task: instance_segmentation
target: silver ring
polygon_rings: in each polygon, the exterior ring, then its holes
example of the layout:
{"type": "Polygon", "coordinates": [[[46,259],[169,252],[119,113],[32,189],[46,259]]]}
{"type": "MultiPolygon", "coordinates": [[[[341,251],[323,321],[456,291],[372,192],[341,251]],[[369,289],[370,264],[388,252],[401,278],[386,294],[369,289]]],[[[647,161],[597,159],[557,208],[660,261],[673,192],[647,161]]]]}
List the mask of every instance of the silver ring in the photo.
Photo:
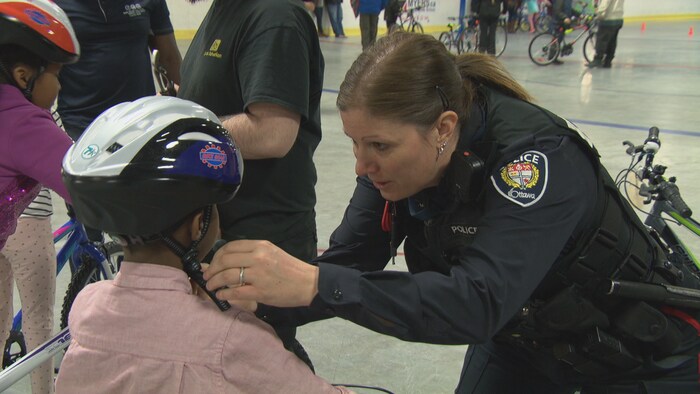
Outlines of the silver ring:
{"type": "Polygon", "coordinates": [[[245,284],[245,278],[244,267],[240,267],[239,280],[239,286],[244,286],[245,284]]]}

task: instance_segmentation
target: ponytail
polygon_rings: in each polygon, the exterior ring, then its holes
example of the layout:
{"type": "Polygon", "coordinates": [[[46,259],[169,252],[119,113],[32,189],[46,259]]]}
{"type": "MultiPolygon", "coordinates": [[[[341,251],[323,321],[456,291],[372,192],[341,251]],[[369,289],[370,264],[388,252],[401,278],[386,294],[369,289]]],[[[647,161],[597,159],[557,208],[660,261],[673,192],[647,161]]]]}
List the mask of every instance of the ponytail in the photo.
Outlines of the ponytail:
{"type": "Polygon", "coordinates": [[[525,101],[530,102],[534,101],[533,97],[516,81],[499,61],[491,55],[475,53],[468,53],[456,57],[455,61],[459,70],[463,83],[464,89],[468,97],[470,92],[475,92],[478,85],[483,85],[499,91],[508,96],[525,101]]]}

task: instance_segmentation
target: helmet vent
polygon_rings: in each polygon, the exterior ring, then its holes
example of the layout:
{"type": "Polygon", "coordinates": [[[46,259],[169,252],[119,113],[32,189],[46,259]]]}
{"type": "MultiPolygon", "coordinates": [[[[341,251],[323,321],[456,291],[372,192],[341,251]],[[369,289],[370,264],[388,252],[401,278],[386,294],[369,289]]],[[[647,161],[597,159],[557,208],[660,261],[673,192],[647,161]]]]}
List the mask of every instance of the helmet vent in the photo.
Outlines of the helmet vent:
{"type": "Polygon", "coordinates": [[[106,149],[107,152],[114,153],[123,147],[121,144],[114,142],[116,143],[114,143],[106,149]]]}

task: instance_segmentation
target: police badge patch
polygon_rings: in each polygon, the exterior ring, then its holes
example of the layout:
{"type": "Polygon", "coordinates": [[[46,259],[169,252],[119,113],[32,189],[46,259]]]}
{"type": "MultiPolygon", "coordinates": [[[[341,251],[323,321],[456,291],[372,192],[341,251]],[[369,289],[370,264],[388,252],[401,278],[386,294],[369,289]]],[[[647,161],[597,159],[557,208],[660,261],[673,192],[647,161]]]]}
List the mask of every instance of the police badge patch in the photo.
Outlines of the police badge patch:
{"type": "Polygon", "coordinates": [[[500,169],[498,174],[490,177],[497,191],[507,199],[521,206],[526,207],[530,206],[536,203],[544,193],[547,185],[548,177],[548,161],[546,156],[540,152],[536,151],[528,151],[521,154],[520,157],[508,163],[500,169]]]}

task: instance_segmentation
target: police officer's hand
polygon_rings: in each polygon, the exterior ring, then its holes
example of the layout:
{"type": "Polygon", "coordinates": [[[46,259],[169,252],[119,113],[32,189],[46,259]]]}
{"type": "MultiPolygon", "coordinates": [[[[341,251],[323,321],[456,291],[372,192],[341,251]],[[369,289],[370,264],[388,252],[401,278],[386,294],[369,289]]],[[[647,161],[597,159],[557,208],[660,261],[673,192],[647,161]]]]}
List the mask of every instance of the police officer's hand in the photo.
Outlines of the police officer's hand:
{"type": "MultiPolygon", "coordinates": [[[[258,306],[257,302],[253,301],[243,300],[227,300],[229,304],[234,305],[243,310],[250,312],[255,312],[258,306]]],[[[191,285],[193,290],[193,294],[206,301],[211,303],[211,299],[205,291],[200,288],[198,284],[191,280],[191,285]]],[[[202,272],[205,272],[208,268],[210,264],[202,263],[202,272]]]]}
{"type": "Polygon", "coordinates": [[[204,274],[208,289],[216,290],[216,297],[223,300],[244,301],[254,301],[273,306],[282,307],[308,306],[318,292],[318,268],[293,257],[268,241],[239,240],[229,242],[217,251],[210,265],[204,274]]]}

